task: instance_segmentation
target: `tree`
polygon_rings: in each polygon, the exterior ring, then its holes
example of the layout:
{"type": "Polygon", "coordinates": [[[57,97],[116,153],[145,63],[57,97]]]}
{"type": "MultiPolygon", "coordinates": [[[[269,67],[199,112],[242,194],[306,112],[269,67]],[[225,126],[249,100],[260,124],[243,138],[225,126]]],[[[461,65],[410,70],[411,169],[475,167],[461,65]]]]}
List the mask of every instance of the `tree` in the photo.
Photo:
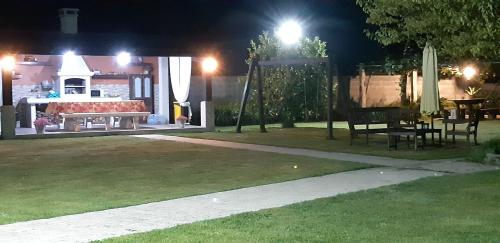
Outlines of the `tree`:
{"type": "MultiPolygon", "coordinates": [[[[284,127],[292,127],[295,121],[311,118],[317,120],[325,117],[327,100],[326,77],[326,69],[325,65],[314,65],[292,66],[283,65],[279,67],[263,67],[264,98],[264,103],[266,118],[272,121],[280,120],[284,127]]],[[[322,41],[317,37],[312,39],[304,38],[295,46],[290,47],[282,46],[281,42],[275,37],[267,32],[263,32],[256,41],[250,40],[248,63],[257,55],[263,60],[268,60],[272,58],[282,58],[286,57],[295,58],[310,58],[327,57],[326,42],[322,41]]],[[[256,102],[250,103],[250,110],[255,110],[256,102]]],[[[256,92],[252,92],[252,96],[251,100],[255,101],[256,92]]]]}
{"type": "Polygon", "coordinates": [[[408,47],[415,46],[422,49],[428,40],[433,44],[440,56],[454,61],[458,60],[476,58],[493,60],[499,58],[500,24],[499,12],[500,8],[500,1],[496,0],[355,0],[367,15],[367,23],[374,26],[365,32],[371,38],[384,45],[402,44],[408,47]]]}

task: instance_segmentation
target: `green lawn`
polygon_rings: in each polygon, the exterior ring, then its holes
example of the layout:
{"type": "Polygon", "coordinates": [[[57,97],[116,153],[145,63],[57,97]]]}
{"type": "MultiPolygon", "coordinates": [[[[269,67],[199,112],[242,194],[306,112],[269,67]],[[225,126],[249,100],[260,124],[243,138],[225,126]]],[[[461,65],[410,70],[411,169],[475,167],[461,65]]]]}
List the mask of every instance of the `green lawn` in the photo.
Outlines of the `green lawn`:
{"type": "Polygon", "coordinates": [[[103,242],[494,242],[500,240],[500,212],[499,208],[500,196],[500,171],[464,175],[457,175],[428,178],[412,182],[354,193],[346,194],[331,198],[321,199],[280,208],[242,214],[220,219],[180,226],[170,229],[132,235],[108,240],[103,242]]]}
{"type": "Polygon", "coordinates": [[[157,141],[125,136],[108,137],[0,141],[0,224],[99,210],[187,196],[251,186],[368,167],[361,164],[303,157],[229,149],[163,141],[157,141]],[[296,170],[293,165],[299,165],[296,170]]]}
{"type": "MultiPolygon", "coordinates": [[[[326,140],[326,123],[298,123],[296,128],[288,129],[280,129],[279,125],[273,124],[268,126],[268,133],[260,133],[257,126],[249,126],[243,127],[243,133],[239,134],[234,132],[235,127],[218,127],[216,132],[198,133],[186,133],[177,135],[190,137],[221,140],[238,142],[280,146],[287,147],[313,149],[318,150],[373,155],[392,157],[397,158],[426,160],[433,159],[439,159],[465,157],[471,152],[471,148],[465,142],[463,137],[457,137],[457,144],[454,146],[446,146],[438,148],[430,146],[426,146],[425,151],[414,151],[412,148],[408,149],[403,142],[398,151],[387,151],[387,140],[385,135],[372,135],[368,147],[365,142],[365,138],[362,136],[354,140],[352,147],[349,143],[349,133],[346,122],[334,122],[334,140],[326,140]]],[[[500,137],[500,121],[481,121],[479,128],[479,142],[483,142],[496,137],[500,137]]],[[[436,127],[442,126],[438,121],[436,127]]]]}

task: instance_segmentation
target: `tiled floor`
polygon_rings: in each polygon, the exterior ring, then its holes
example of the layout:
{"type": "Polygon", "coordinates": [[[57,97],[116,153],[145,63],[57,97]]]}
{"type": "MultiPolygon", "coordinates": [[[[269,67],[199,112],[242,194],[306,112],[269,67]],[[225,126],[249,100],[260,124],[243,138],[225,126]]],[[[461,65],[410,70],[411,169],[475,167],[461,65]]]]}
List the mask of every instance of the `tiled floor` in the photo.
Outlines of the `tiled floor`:
{"type": "MultiPolygon", "coordinates": [[[[123,132],[125,133],[130,132],[135,132],[139,133],[142,131],[168,130],[174,130],[178,131],[183,130],[189,131],[198,130],[204,129],[204,127],[191,125],[186,125],[183,129],[174,124],[153,125],[145,124],[141,124],[138,130],[128,129],[113,128],[110,130],[105,132],[104,125],[95,125],[91,128],[86,128],[82,127],[80,132],[76,132],[62,129],[58,129],[57,127],[50,127],[50,126],[46,128],[45,135],[66,134],[90,134],[88,133],[96,134],[103,133],[103,134],[110,133],[114,133],[112,134],[123,132]]],[[[37,134],[34,128],[22,128],[18,127],[16,130],[16,136],[32,136],[37,134]]]]}

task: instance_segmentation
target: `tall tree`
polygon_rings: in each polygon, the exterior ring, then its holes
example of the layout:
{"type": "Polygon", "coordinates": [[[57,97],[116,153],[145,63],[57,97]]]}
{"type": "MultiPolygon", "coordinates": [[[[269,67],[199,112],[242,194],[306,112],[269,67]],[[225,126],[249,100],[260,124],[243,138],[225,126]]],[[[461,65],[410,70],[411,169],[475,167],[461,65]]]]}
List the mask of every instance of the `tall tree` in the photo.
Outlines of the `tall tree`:
{"type": "Polygon", "coordinates": [[[427,41],[431,41],[441,56],[447,59],[456,60],[475,58],[490,60],[495,60],[499,59],[500,29],[500,1],[496,0],[355,0],[367,15],[367,23],[373,26],[366,32],[369,37],[384,45],[401,44],[408,46],[424,47],[427,41]]]}

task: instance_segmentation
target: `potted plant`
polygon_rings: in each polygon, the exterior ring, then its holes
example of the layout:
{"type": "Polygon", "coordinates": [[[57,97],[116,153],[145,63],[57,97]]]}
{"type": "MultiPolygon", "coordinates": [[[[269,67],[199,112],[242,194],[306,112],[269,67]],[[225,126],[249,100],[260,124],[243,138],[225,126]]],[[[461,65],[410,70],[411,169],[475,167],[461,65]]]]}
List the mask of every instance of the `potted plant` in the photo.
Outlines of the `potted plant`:
{"type": "Polygon", "coordinates": [[[45,126],[50,124],[49,120],[48,119],[44,117],[39,117],[41,118],[37,118],[34,122],[34,124],[36,131],[37,134],[40,135],[44,134],[45,128],[45,126]]]}
{"type": "Polygon", "coordinates": [[[469,99],[475,98],[477,94],[478,94],[481,89],[482,88],[478,88],[473,86],[468,86],[468,87],[465,91],[467,94],[469,99]]]}
{"type": "Polygon", "coordinates": [[[188,118],[184,116],[180,115],[182,116],[177,117],[176,119],[176,123],[180,128],[184,128],[185,126],[186,121],[187,123],[188,118]]]}

